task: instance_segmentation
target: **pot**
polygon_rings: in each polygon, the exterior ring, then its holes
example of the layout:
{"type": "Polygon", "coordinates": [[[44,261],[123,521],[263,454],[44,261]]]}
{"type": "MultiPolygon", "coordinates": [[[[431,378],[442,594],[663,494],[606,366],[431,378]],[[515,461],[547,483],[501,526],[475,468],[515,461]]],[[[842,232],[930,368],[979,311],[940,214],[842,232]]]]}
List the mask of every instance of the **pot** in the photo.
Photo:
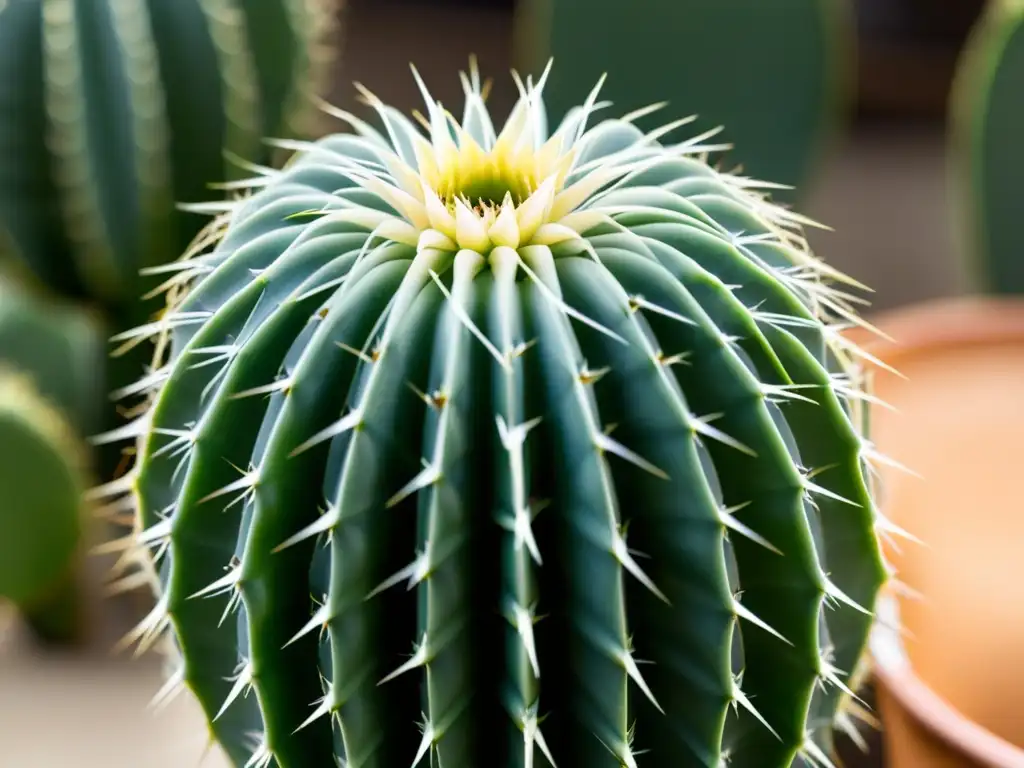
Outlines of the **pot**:
{"type": "Polygon", "coordinates": [[[873,635],[871,650],[888,767],[900,768],[1024,768],[1024,492],[1024,300],[969,297],[917,305],[877,317],[873,323],[896,341],[856,337],[861,346],[907,378],[879,369],[873,375],[873,393],[898,411],[871,406],[871,438],[877,449],[921,476],[880,466],[880,508],[888,519],[922,541],[893,540],[883,546],[903,588],[889,589],[879,606],[880,626],[873,635]]]}

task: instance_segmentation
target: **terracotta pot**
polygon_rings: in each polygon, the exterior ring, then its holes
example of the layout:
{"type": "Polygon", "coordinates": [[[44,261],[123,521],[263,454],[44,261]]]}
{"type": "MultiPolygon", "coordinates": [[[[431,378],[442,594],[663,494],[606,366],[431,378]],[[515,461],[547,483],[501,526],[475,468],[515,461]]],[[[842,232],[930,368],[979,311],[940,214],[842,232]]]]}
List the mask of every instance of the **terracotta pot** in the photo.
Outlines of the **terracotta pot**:
{"type": "Polygon", "coordinates": [[[899,579],[921,597],[895,589],[880,607],[884,625],[872,639],[876,683],[886,745],[887,765],[896,768],[1024,768],[1024,493],[1024,300],[971,299],[924,304],[873,319],[875,324],[896,342],[859,340],[866,349],[900,371],[906,380],[881,370],[874,374],[874,393],[899,411],[872,406],[872,439],[878,450],[920,474],[920,478],[883,466],[880,505],[885,516],[923,541],[886,544],[887,558],[897,567],[899,579]]]}

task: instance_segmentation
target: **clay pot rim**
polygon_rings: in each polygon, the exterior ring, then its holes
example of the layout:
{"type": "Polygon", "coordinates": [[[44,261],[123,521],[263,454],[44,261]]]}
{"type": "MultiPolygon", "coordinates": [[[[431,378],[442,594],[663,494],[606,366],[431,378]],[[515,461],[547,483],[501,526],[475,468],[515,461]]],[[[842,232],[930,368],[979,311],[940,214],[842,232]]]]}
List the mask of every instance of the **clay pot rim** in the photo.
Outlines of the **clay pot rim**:
{"type": "Polygon", "coordinates": [[[854,328],[845,335],[856,342],[866,351],[898,369],[898,358],[982,343],[1006,343],[1024,341],[1024,296],[1014,297],[966,296],[928,301],[868,317],[869,321],[891,338],[887,339],[864,328],[854,328]]]}
{"type": "Polygon", "coordinates": [[[1024,768],[1024,751],[972,721],[936,693],[917,677],[909,667],[887,665],[873,654],[874,675],[885,691],[909,716],[933,736],[954,748],[977,764],[994,768],[1024,768]]]}
{"type": "MultiPolygon", "coordinates": [[[[862,329],[849,334],[863,349],[899,371],[900,360],[974,345],[1024,342],[1024,297],[967,296],[958,298],[933,300],[882,313],[870,318],[870,322],[892,339],[886,339],[862,329]]],[[[875,677],[884,687],[887,694],[910,716],[937,738],[954,747],[980,764],[998,768],[1024,768],[1024,750],[975,723],[940,696],[915,674],[908,660],[900,653],[893,653],[901,644],[894,630],[880,628],[873,639],[871,653],[875,677]]]]}

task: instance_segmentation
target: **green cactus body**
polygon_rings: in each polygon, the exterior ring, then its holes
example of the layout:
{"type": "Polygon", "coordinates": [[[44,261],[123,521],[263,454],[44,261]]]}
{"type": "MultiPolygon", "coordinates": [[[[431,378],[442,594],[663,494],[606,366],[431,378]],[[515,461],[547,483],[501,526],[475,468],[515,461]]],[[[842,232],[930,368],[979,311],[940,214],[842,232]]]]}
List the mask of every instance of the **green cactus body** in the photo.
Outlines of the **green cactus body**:
{"type": "Polygon", "coordinates": [[[82,308],[31,294],[12,284],[0,280],[0,367],[17,370],[29,376],[39,393],[58,408],[79,435],[93,434],[106,427],[104,403],[108,386],[105,376],[107,330],[97,318],[82,308]]]}
{"type": "Polygon", "coordinates": [[[1024,162],[1018,149],[1020,138],[1024,131],[1024,111],[1021,107],[1021,94],[1024,90],[1024,4],[1016,0],[993,0],[983,13],[965,47],[954,84],[951,102],[951,142],[950,153],[955,191],[955,219],[959,230],[956,234],[970,259],[972,276],[984,290],[1000,294],[1024,294],[1024,233],[1020,228],[1016,189],[1024,169],[1024,162]]]}
{"type": "Polygon", "coordinates": [[[223,195],[209,186],[238,174],[224,159],[232,155],[254,162],[264,157],[260,137],[286,135],[308,114],[308,84],[319,81],[323,48],[314,42],[332,15],[319,0],[6,0],[0,7],[0,151],[5,159],[0,177],[0,231],[9,230],[16,249],[37,277],[62,291],[115,303],[135,300],[140,291],[139,272],[177,257],[192,239],[202,221],[197,215],[175,210],[178,203],[204,203],[223,195]]]}
{"type": "Polygon", "coordinates": [[[74,572],[84,524],[82,496],[87,486],[82,451],[71,428],[58,411],[39,395],[28,376],[0,368],[0,546],[0,597],[14,603],[24,614],[37,634],[47,639],[62,640],[72,639],[80,629],[74,572]]]}
{"type": "Polygon", "coordinates": [[[831,322],[857,321],[832,271],[802,246],[800,218],[770,204],[751,181],[717,172],[697,159],[709,146],[704,140],[656,141],[627,119],[591,121],[598,90],[549,134],[539,83],[524,83],[522,98],[500,133],[491,125],[475,70],[464,77],[466,105],[460,126],[424,91],[430,135],[367,92],[383,130],[340,112],[356,132],[328,136],[253,184],[262,188],[223,217],[223,236],[210,251],[180,263],[191,289],[169,309],[150,411],[134,425],[140,459],[128,476],[96,491],[99,497],[134,496],[140,545],[154,550],[160,602],[134,636],[149,644],[169,633],[180,654],[174,679],[197,695],[214,735],[237,765],[477,768],[481,766],[778,766],[827,764],[834,725],[847,725],[850,680],[862,657],[876,595],[886,577],[867,469],[872,452],[860,429],[857,352],[831,322]]]}
{"type": "MultiPolygon", "coordinates": [[[[611,73],[603,94],[621,113],[667,98],[674,110],[696,115],[698,131],[724,125],[724,135],[734,148],[726,160],[753,177],[804,190],[850,103],[855,40],[852,10],[847,0],[676,0],[667,3],[660,0],[524,0],[518,4],[517,53],[527,71],[537,73],[551,56],[557,64],[545,99],[554,115],[574,106],[577,95],[605,71],[611,73]]],[[[775,197],[791,203],[795,194],[780,188],[775,197]]]]}

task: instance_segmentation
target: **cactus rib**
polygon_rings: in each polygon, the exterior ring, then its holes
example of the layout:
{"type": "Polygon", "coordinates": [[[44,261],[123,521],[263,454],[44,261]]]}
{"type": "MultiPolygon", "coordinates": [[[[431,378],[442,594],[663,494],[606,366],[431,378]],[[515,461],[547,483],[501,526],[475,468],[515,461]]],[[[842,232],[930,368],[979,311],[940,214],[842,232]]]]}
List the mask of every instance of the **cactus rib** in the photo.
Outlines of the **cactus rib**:
{"type": "Polygon", "coordinates": [[[324,38],[336,26],[336,0],[29,0],[13,0],[0,6],[0,76],[0,103],[11,116],[0,130],[0,144],[9,160],[0,179],[0,235],[14,240],[13,258],[41,281],[74,298],[92,298],[139,319],[136,299],[156,286],[147,271],[170,262],[195,239],[202,221],[194,211],[177,207],[217,204],[224,195],[223,187],[247,172],[237,167],[271,162],[271,153],[260,140],[305,138],[314,126],[308,117],[330,61],[324,38]]]}

